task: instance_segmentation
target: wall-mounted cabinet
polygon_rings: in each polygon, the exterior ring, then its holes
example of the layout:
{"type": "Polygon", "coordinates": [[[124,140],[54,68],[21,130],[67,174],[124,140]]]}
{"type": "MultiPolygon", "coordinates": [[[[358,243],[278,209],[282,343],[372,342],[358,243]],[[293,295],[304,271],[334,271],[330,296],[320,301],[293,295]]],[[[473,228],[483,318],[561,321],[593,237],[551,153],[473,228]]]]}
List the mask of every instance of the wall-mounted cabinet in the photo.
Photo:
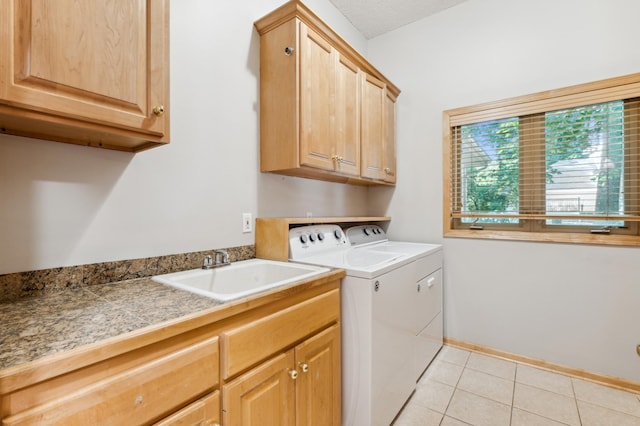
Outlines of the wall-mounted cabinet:
{"type": "Polygon", "coordinates": [[[368,178],[390,183],[396,183],[396,161],[395,136],[396,122],[395,107],[396,97],[386,89],[385,83],[367,74],[363,81],[362,108],[362,121],[361,125],[362,133],[362,176],[368,178]]]}
{"type": "Polygon", "coordinates": [[[369,185],[387,185],[395,183],[395,100],[401,91],[387,79],[303,4],[297,0],[293,0],[256,22],[256,27],[261,36],[260,108],[261,116],[261,171],[339,182],[369,185]]]}
{"type": "Polygon", "coordinates": [[[169,137],[169,0],[152,1],[117,0],[108,2],[85,0],[58,3],[44,0],[7,0],[0,11],[0,131],[4,133],[133,152],[168,143],[169,137]]]}

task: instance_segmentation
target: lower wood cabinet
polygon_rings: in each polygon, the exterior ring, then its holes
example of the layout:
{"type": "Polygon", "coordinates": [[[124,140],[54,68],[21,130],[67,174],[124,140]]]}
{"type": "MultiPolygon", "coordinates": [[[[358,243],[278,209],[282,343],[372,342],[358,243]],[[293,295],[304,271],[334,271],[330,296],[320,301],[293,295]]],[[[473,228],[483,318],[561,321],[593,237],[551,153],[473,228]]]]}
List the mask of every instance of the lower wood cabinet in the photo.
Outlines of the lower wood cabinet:
{"type": "Polygon", "coordinates": [[[299,344],[292,349],[280,354],[223,386],[223,414],[224,424],[229,426],[238,425],[340,425],[341,419],[340,342],[340,327],[336,324],[299,344]]]}
{"type": "Polygon", "coordinates": [[[154,424],[154,426],[192,426],[196,425],[201,426],[220,426],[220,392],[216,391],[211,394],[191,404],[183,409],[159,422],[154,424]]]}
{"type": "Polygon", "coordinates": [[[140,333],[36,361],[24,367],[0,372],[0,426],[47,425],[83,426],[88,425],[209,425],[275,425],[341,425],[340,280],[345,272],[333,271],[324,278],[257,298],[229,304],[220,309],[162,324],[140,333]]]}
{"type": "Polygon", "coordinates": [[[302,343],[295,347],[295,369],[298,373],[296,384],[296,417],[298,425],[341,425],[341,352],[340,348],[341,334],[339,325],[335,325],[302,343]]]}
{"type": "Polygon", "coordinates": [[[103,368],[112,368],[117,371],[95,381],[78,379],[75,386],[63,377],[16,395],[6,401],[17,405],[36,402],[35,406],[3,419],[2,426],[13,426],[38,424],[55,425],[132,425],[148,423],[179,408],[218,384],[219,368],[218,337],[216,336],[163,355],[156,356],[153,350],[146,354],[140,354],[141,359],[148,358],[142,363],[130,368],[126,368],[127,363],[135,363],[134,359],[123,357],[122,364],[104,363],[103,368]],[[36,403],[43,397],[51,397],[49,401],[40,404],[36,403]]]}
{"type": "Polygon", "coordinates": [[[274,425],[291,426],[295,425],[295,384],[292,376],[294,369],[294,356],[292,351],[277,356],[238,378],[223,386],[223,417],[225,425],[274,425]]]}

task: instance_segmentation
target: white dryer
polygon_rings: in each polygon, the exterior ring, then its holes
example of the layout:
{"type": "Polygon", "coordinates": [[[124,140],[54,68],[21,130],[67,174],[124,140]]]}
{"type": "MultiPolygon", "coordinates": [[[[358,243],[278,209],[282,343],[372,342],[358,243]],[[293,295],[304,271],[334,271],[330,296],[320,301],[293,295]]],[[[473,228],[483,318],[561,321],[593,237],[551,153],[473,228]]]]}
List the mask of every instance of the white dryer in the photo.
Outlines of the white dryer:
{"type": "Polygon", "coordinates": [[[342,401],[343,425],[353,426],[368,425],[389,425],[398,413],[415,388],[417,380],[442,345],[442,251],[439,245],[387,241],[385,231],[377,225],[360,226],[347,229],[346,235],[338,225],[322,225],[304,226],[290,229],[289,236],[290,261],[345,269],[346,274],[341,287],[342,353],[342,401]]]}

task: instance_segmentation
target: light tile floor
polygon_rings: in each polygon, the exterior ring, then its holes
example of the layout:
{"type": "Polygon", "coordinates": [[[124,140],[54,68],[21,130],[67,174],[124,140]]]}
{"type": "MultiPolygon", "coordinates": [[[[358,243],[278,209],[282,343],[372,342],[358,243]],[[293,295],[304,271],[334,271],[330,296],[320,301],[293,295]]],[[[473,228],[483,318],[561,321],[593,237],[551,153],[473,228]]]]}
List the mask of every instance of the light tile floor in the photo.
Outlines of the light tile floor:
{"type": "Polygon", "coordinates": [[[393,426],[555,426],[559,425],[584,426],[640,426],[640,395],[603,386],[587,381],[477,353],[465,351],[449,346],[444,346],[436,358],[421,378],[414,393],[396,420],[393,426]]]}

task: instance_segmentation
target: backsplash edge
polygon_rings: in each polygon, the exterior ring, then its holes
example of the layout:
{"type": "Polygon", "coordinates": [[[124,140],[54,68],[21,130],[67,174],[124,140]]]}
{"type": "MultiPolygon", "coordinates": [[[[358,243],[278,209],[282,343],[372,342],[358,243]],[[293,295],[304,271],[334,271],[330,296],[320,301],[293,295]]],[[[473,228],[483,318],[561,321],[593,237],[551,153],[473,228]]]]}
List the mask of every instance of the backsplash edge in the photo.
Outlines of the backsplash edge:
{"type": "MultiPolygon", "coordinates": [[[[15,300],[40,294],[57,292],[70,288],[75,288],[146,277],[185,270],[198,268],[202,265],[203,257],[207,254],[212,254],[216,249],[135,259],[105,262],[14,273],[0,275],[0,303],[10,302],[15,300]]],[[[255,258],[255,245],[224,248],[229,254],[231,262],[235,262],[255,258]]]]}

